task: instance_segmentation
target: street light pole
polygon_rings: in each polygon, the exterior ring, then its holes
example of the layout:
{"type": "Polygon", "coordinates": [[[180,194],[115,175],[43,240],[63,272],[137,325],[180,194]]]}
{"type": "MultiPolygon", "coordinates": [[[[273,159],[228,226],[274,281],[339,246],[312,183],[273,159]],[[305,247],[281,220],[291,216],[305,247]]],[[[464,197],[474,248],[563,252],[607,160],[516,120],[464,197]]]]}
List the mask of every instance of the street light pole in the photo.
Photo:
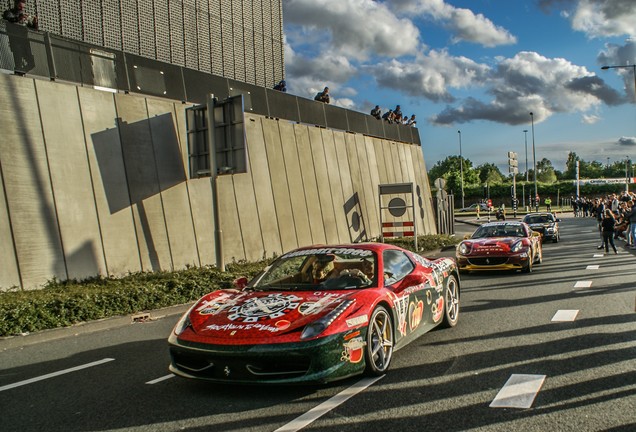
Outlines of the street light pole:
{"type": "Polygon", "coordinates": [[[633,65],[610,65],[602,66],[601,68],[602,70],[606,70],[616,68],[632,68],[634,73],[634,80],[635,98],[636,101],[636,64],[631,64],[633,65]]]}
{"type": "Polygon", "coordinates": [[[459,141],[460,159],[460,174],[461,194],[461,198],[462,208],[465,208],[464,197],[464,189],[463,168],[463,164],[462,149],[461,136],[461,132],[462,131],[458,130],[459,141]]]}
{"type": "Polygon", "coordinates": [[[538,213],[539,203],[537,197],[538,197],[537,176],[536,157],[535,144],[534,125],[534,121],[533,112],[530,112],[532,128],[531,127],[532,133],[532,145],[533,159],[534,181],[534,189],[535,197],[534,195],[535,204],[535,208],[538,213]]]}
{"type": "Polygon", "coordinates": [[[625,175],[626,173],[625,182],[625,192],[629,192],[629,155],[626,156],[625,167],[625,175]]]}
{"type": "Polygon", "coordinates": [[[527,140],[527,134],[528,130],[523,130],[524,134],[525,150],[525,166],[526,182],[530,181],[529,180],[528,177],[528,159],[527,140]]]}

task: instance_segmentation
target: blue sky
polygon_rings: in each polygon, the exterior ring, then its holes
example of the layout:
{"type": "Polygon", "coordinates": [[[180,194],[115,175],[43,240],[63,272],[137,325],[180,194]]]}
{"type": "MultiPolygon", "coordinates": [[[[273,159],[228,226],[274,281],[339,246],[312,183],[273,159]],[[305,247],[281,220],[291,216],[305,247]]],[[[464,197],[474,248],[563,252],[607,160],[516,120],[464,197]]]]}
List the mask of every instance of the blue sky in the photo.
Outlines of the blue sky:
{"type": "Polygon", "coordinates": [[[557,170],[563,170],[568,152],[573,151],[584,160],[606,162],[636,158],[636,100],[633,68],[601,70],[602,65],[636,65],[636,0],[283,0],[286,77],[289,93],[311,98],[325,86],[329,86],[333,104],[366,113],[377,104],[385,111],[400,103],[404,115],[416,114],[426,164],[429,169],[438,161],[459,153],[459,134],[461,130],[462,155],[476,166],[485,163],[496,163],[505,173],[508,151],[518,152],[520,171],[525,169],[525,139],[527,135],[528,165],[532,168],[532,133],[530,111],[533,115],[536,159],[549,158],[557,170]]]}

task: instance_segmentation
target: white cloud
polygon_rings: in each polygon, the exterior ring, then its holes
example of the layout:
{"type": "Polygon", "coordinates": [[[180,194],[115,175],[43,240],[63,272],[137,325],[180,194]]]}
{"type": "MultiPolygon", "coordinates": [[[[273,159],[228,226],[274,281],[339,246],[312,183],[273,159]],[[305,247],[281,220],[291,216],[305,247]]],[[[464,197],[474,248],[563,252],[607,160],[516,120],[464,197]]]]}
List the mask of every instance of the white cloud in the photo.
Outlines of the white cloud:
{"type": "Polygon", "coordinates": [[[572,16],[572,27],[576,30],[582,31],[592,37],[596,37],[619,36],[623,35],[636,36],[636,6],[633,0],[581,0],[578,4],[572,16]]]}
{"type": "Polygon", "coordinates": [[[529,112],[533,112],[535,122],[540,122],[555,113],[564,112],[584,112],[603,103],[618,104],[623,99],[599,78],[584,67],[575,65],[563,58],[547,58],[534,52],[521,52],[511,58],[501,60],[488,79],[489,92],[494,98],[488,103],[472,98],[465,99],[459,107],[448,107],[441,113],[431,119],[434,123],[441,124],[461,123],[479,119],[514,125],[528,123],[529,112]]]}
{"type": "MultiPolygon", "coordinates": [[[[418,29],[409,19],[397,17],[385,4],[369,0],[284,0],[283,5],[286,24],[304,27],[313,32],[322,32],[331,51],[336,55],[341,55],[357,59],[366,59],[373,55],[387,56],[391,57],[412,54],[416,53],[419,48],[420,40],[420,34],[418,29]]],[[[295,38],[295,42],[301,44],[305,42],[295,38]]],[[[326,52],[324,45],[318,51],[326,52]]],[[[300,29],[298,33],[301,37],[304,33],[300,29]]]]}
{"type": "Polygon", "coordinates": [[[398,90],[411,96],[424,97],[433,101],[443,101],[450,102],[454,100],[453,96],[449,93],[448,88],[460,88],[478,85],[483,82],[489,71],[489,67],[475,62],[465,57],[451,57],[445,49],[441,51],[432,51],[425,55],[417,56],[415,60],[411,62],[395,60],[368,66],[364,69],[374,76],[380,86],[398,90]]]}
{"type": "Polygon", "coordinates": [[[582,122],[585,124],[594,124],[598,122],[601,118],[597,115],[593,114],[584,114],[582,117],[582,122]]]}
{"type": "Polygon", "coordinates": [[[562,7],[569,8],[560,11],[561,16],[570,20],[573,29],[585,33],[590,37],[606,37],[627,35],[636,37],[636,8],[633,0],[540,0],[539,4],[545,9],[556,7],[562,7]]]}
{"type": "Polygon", "coordinates": [[[476,14],[469,9],[455,7],[441,0],[394,0],[390,2],[400,11],[409,15],[428,16],[442,25],[453,33],[452,42],[465,41],[482,45],[488,47],[513,44],[517,42],[516,38],[504,28],[496,25],[482,14],[476,14]]]}

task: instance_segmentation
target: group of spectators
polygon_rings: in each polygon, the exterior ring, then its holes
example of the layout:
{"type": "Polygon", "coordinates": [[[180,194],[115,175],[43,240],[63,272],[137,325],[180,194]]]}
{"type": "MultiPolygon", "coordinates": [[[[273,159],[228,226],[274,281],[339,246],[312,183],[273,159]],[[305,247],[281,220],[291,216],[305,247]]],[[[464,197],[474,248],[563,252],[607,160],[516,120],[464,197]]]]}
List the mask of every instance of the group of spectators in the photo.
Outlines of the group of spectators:
{"type": "MultiPolygon", "coordinates": [[[[391,124],[400,124],[415,127],[416,125],[416,115],[412,114],[410,118],[406,115],[403,116],[400,105],[396,105],[395,109],[389,109],[384,115],[379,105],[377,105],[371,110],[370,115],[379,120],[384,120],[391,124]]],[[[315,95],[314,100],[317,101],[329,104],[330,102],[329,87],[324,87],[324,89],[315,95]]],[[[275,90],[283,92],[287,92],[286,81],[282,80],[272,88],[275,90]]]]}
{"type": "Polygon", "coordinates": [[[614,193],[601,197],[590,199],[583,197],[572,200],[572,206],[575,217],[592,217],[596,218],[599,228],[601,243],[597,248],[604,249],[608,254],[610,246],[616,254],[617,250],[614,241],[616,239],[620,239],[626,241],[626,246],[636,250],[636,194],[625,191],[619,194],[614,193]]]}
{"type": "Polygon", "coordinates": [[[381,108],[377,105],[371,110],[370,115],[377,119],[386,121],[390,124],[400,124],[415,127],[416,125],[416,117],[413,113],[410,118],[406,115],[403,115],[401,109],[400,105],[397,105],[395,109],[389,109],[386,113],[382,114],[381,108]]]}

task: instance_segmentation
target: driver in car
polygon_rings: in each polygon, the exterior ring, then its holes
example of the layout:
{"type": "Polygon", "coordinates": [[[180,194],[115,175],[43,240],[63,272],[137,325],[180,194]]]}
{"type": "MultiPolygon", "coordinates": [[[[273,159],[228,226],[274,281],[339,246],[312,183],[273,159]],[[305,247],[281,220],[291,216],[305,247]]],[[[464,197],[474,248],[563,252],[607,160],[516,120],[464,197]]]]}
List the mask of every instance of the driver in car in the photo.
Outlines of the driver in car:
{"type": "Polygon", "coordinates": [[[335,256],[331,255],[325,255],[317,257],[317,258],[312,265],[312,281],[314,284],[318,284],[326,280],[337,276],[337,272],[334,267],[334,262],[335,256]]]}

